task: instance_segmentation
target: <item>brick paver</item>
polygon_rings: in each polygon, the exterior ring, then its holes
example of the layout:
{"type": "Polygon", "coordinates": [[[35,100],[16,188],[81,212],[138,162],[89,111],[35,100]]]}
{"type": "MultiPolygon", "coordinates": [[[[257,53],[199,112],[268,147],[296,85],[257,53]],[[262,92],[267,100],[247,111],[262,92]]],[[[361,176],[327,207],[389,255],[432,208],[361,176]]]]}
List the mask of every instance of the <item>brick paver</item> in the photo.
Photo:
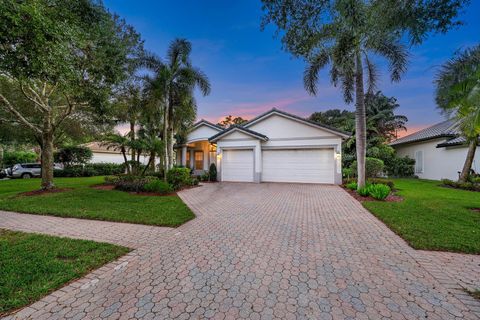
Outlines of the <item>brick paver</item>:
{"type": "Polygon", "coordinates": [[[22,310],[13,316],[19,318],[46,319],[128,319],[133,318],[154,319],[176,318],[253,319],[385,319],[478,319],[477,304],[466,303],[430,270],[425,266],[433,264],[431,258],[413,249],[364,209],[359,203],[338,187],[317,185],[216,183],[181,192],[180,197],[197,213],[197,218],[174,230],[162,233],[148,245],[143,245],[118,261],[107,265],[22,310]]]}

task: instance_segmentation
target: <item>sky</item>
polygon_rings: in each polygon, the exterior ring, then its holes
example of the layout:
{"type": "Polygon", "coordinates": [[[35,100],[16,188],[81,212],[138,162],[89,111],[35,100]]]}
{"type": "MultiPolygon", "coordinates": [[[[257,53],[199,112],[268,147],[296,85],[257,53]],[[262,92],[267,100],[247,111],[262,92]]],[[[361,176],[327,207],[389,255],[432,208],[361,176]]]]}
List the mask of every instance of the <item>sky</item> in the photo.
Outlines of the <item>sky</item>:
{"type": "MultiPolygon", "coordinates": [[[[262,13],[260,0],[178,0],[174,1],[158,0],[104,0],[106,7],[121,16],[139,32],[144,40],[146,49],[164,57],[169,44],[174,38],[185,38],[192,42],[192,63],[208,75],[212,88],[211,94],[205,97],[197,92],[198,118],[216,122],[228,115],[239,116],[248,119],[274,107],[305,117],[314,112],[335,108],[353,110],[354,104],[347,105],[343,100],[341,90],[332,86],[328,77],[328,69],[321,73],[318,94],[314,97],[307,94],[302,81],[305,62],[295,58],[282,49],[280,38],[275,37],[275,26],[269,26],[263,32],[260,27],[262,13]]],[[[388,96],[396,97],[400,106],[397,113],[406,115],[409,120],[407,126],[410,133],[442,120],[442,116],[435,107],[433,79],[440,66],[457,51],[479,43],[480,29],[480,0],[472,0],[469,6],[463,9],[460,18],[465,24],[444,34],[431,35],[422,45],[410,48],[408,71],[404,74],[400,83],[390,83],[387,68],[382,67],[378,89],[388,96]]]]}

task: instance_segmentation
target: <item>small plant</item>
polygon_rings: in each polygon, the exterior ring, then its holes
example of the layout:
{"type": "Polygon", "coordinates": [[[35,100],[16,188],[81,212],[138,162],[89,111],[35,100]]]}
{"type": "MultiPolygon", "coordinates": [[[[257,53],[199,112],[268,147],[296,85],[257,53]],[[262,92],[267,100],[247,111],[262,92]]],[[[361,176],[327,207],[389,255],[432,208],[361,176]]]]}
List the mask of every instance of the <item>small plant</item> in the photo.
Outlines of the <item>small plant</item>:
{"type": "Polygon", "coordinates": [[[215,163],[212,163],[209,168],[209,175],[210,181],[214,182],[217,181],[217,169],[215,163]]]}
{"type": "Polygon", "coordinates": [[[357,190],[358,186],[356,182],[351,182],[347,184],[346,183],[346,188],[352,190],[357,190]]]}
{"type": "Polygon", "coordinates": [[[357,190],[357,192],[360,196],[367,197],[369,194],[369,189],[368,191],[369,185],[365,185],[367,186],[362,187],[357,190]]]}
{"type": "Polygon", "coordinates": [[[383,200],[387,198],[391,191],[390,187],[384,184],[371,184],[366,188],[369,196],[370,196],[378,200],[383,200]]]}
{"type": "Polygon", "coordinates": [[[192,178],[191,181],[191,185],[193,186],[197,186],[199,184],[199,180],[196,178],[192,178]]]}
{"type": "Polygon", "coordinates": [[[381,178],[370,178],[369,180],[368,178],[368,183],[371,184],[383,184],[388,186],[392,191],[394,188],[394,183],[392,180],[381,178]]]}
{"type": "Polygon", "coordinates": [[[167,182],[159,180],[153,180],[153,181],[146,183],[143,187],[144,191],[149,192],[153,192],[163,194],[173,193],[173,189],[167,182]]]}
{"type": "Polygon", "coordinates": [[[203,173],[200,177],[199,175],[199,180],[203,182],[211,180],[210,179],[210,177],[208,172],[203,173]]]}

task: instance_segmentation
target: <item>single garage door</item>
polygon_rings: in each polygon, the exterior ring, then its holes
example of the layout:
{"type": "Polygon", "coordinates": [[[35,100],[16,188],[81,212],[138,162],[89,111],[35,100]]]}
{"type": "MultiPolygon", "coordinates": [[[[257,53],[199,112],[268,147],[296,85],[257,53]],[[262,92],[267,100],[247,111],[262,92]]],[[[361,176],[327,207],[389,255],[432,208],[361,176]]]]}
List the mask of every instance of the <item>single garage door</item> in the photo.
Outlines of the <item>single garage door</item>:
{"type": "Polygon", "coordinates": [[[323,183],[334,184],[334,150],[333,149],[305,149],[271,150],[263,150],[262,155],[262,181],[269,182],[284,182],[307,183],[323,183]]]}
{"type": "Polygon", "coordinates": [[[252,149],[248,149],[246,150],[224,150],[222,157],[222,181],[248,182],[254,182],[254,154],[252,149]]]}

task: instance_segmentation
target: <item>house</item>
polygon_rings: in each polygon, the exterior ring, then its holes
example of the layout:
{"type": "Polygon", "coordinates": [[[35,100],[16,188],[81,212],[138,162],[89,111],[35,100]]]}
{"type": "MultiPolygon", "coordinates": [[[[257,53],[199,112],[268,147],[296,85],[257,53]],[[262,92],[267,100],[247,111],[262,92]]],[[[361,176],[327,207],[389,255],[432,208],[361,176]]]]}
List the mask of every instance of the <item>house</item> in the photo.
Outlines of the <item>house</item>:
{"type": "MultiPolygon", "coordinates": [[[[124,158],[121,152],[112,148],[108,148],[97,141],[87,143],[83,145],[91,150],[93,155],[89,163],[107,163],[124,164],[124,158]]],[[[149,160],[149,156],[140,155],[140,162],[143,164],[147,164],[149,160]]],[[[130,160],[131,158],[131,154],[128,150],[127,155],[127,159],[130,160]]]]}
{"type": "Polygon", "coordinates": [[[191,168],[197,174],[209,169],[210,163],[216,163],[219,181],[252,182],[282,182],[340,184],[342,177],[341,159],[342,141],[350,136],[349,134],[277,109],[273,109],[264,113],[242,125],[234,125],[226,129],[206,121],[202,120],[195,124],[189,133],[185,144],[177,146],[177,163],[191,168]]]}
{"type": "MultiPolygon", "coordinates": [[[[390,144],[396,151],[399,156],[407,156],[416,160],[415,169],[415,175],[421,178],[435,180],[446,179],[457,180],[462,169],[467,155],[468,147],[460,133],[458,126],[458,121],[452,120],[447,120],[396,140],[390,144]]],[[[477,152],[472,167],[475,172],[480,172],[480,154],[477,152]]]]}

